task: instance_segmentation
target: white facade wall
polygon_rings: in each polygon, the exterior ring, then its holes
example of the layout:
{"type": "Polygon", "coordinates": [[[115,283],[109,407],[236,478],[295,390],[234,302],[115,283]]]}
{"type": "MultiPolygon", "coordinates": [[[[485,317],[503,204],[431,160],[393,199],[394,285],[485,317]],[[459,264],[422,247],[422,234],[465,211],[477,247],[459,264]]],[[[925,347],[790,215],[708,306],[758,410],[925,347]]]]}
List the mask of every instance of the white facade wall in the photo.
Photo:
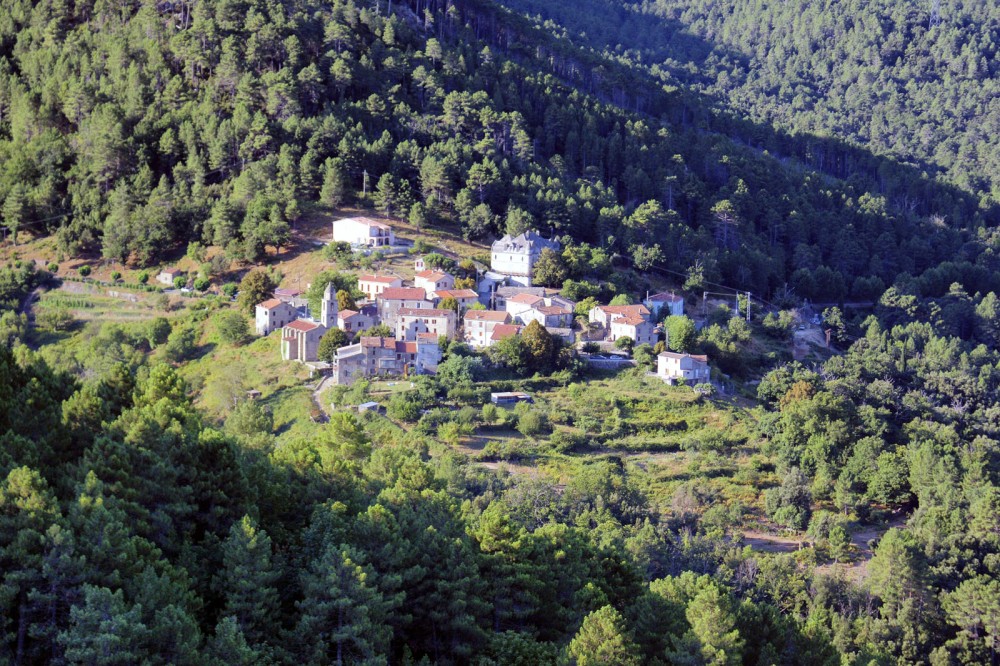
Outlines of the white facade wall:
{"type": "Polygon", "coordinates": [[[298,314],[295,308],[286,303],[282,302],[281,304],[270,308],[265,308],[258,304],[255,309],[255,328],[257,335],[264,336],[268,335],[273,331],[281,328],[297,318],[298,314]]]}

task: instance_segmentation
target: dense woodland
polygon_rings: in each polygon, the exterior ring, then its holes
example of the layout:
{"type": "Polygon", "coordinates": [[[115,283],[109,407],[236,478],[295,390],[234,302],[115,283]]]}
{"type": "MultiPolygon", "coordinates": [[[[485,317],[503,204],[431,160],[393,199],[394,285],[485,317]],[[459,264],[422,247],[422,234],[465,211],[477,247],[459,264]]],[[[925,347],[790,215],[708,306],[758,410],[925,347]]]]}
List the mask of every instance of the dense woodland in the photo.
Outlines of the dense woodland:
{"type": "MultiPolygon", "coordinates": [[[[996,53],[997,9],[988,3],[941,3],[940,21],[911,3],[574,2],[398,0],[394,2],[88,2],[0,0],[0,217],[7,232],[56,236],[60,253],[145,268],[172,259],[190,245],[223,247],[227,262],[251,264],[286,243],[302,216],[351,202],[475,240],[532,227],[561,236],[566,249],[542,262],[543,275],[584,306],[637,292],[642,271],[672,271],[692,289],[717,281],[779,302],[863,300],[876,303],[869,318],[823,313],[839,351],[820,364],[789,363],[790,313],[756,310],[750,323],[719,310],[697,334],[691,322],[669,321],[673,349],[703,353],[757,405],[747,409],[677,388],[666,401],[642,382],[655,359],[648,344],[631,350],[638,365],[609,390],[572,354],[535,329],[479,355],[462,344],[445,345],[439,374],[386,401],[387,416],[341,412],[305,437],[281,431],[268,404],[246,399],[236,364],[211,376],[188,372],[210,349],[244,350],[247,322],[221,297],[139,323],[94,322],[78,328],[17,313],[20,303],[52,278],[26,261],[0,267],[0,663],[21,664],[920,664],[1000,664],[1000,354],[996,53]],[[528,439],[484,451],[496,460],[523,460],[544,447],[576,465],[564,481],[485,468],[452,449],[475,426],[514,428],[528,439]],[[770,555],[744,547],[740,531],[763,519],[812,544],[796,553],[770,555]],[[859,583],[826,565],[851,559],[851,529],[888,524],[859,583]],[[667,485],[625,458],[634,449],[691,453],[693,462],[667,485]],[[559,387],[549,403],[508,412],[487,404],[491,389],[559,387]]],[[[330,270],[313,280],[313,299],[331,279],[351,299],[352,274],[330,270]]],[[[237,307],[252,306],[252,280],[273,291],[263,272],[251,272],[237,307]]],[[[356,259],[332,245],[327,260],[344,270],[356,259]]],[[[361,402],[365,388],[342,389],[337,402],[361,402]]]]}
{"type": "MultiPolygon", "coordinates": [[[[5,228],[57,234],[66,256],[99,252],[108,259],[138,266],[162,261],[192,241],[223,246],[234,260],[253,261],[286,242],[291,229],[309,207],[358,201],[429,226],[458,224],[467,237],[483,239],[529,226],[602,247],[638,267],[703,272],[706,278],[767,296],[790,294],[829,302],[849,298],[869,300],[903,273],[918,275],[948,259],[992,269],[994,238],[982,225],[998,218],[990,199],[960,189],[843,144],[835,169],[804,155],[817,150],[808,135],[780,137],[766,124],[756,130],[719,116],[689,88],[665,83],[624,56],[605,55],[549,35],[526,20],[485,2],[398,2],[392,5],[339,2],[321,6],[272,2],[67,3],[6,1],[0,14],[0,197],[5,228]],[[802,156],[801,160],[769,156],[760,149],[802,156]]],[[[990,174],[990,164],[964,161],[973,173],[990,174]]]]}

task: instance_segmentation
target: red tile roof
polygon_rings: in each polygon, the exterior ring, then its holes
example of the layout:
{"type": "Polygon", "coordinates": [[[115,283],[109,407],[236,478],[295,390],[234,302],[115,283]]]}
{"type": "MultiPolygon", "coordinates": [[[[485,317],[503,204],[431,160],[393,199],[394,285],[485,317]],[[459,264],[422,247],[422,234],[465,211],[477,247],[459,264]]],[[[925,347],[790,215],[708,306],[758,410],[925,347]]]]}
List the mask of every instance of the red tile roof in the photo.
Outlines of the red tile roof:
{"type": "Polygon", "coordinates": [[[474,290],[468,289],[457,289],[451,290],[444,289],[435,291],[435,295],[439,298],[443,298],[452,297],[458,299],[464,299],[468,298],[477,299],[479,295],[474,290]]]}
{"type": "Polygon", "coordinates": [[[442,271],[432,270],[425,270],[415,274],[415,278],[428,279],[426,280],[436,281],[449,276],[450,275],[442,271]]]}
{"type": "Polygon", "coordinates": [[[534,305],[540,301],[544,302],[544,298],[527,293],[521,293],[507,299],[508,302],[522,303],[528,305],[534,305]]]}
{"type": "Polygon", "coordinates": [[[308,332],[316,329],[320,327],[320,324],[310,321],[300,319],[289,323],[286,327],[297,331],[308,332]]]}
{"type": "Polygon", "coordinates": [[[361,347],[376,348],[386,348],[391,349],[395,348],[395,339],[386,337],[362,337],[360,341],[361,347]]]}
{"type": "Polygon", "coordinates": [[[543,314],[548,315],[567,314],[571,314],[572,310],[563,306],[553,305],[551,306],[536,306],[535,309],[543,314]]]}
{"type": "Polygon", "coordinates": [[[491,336],[491,340],[498,341],[518,334],[522,327],[517,325],[509,324],[499,324],[494,328],[491,336]]]}
{"type": "Polygon", "coordinates": [[[414,341],[395,341],[395,348],[397,352],[415,354],[417,353],[417,343],[414,341]]]}
{"type": "Polygon", "coordinates": [[[671,292],[663,292],[649,296],[646,300],[660,302],[676,302],[683,301],[683,298],[671,292]]]}
{"type": "Polygon", "coordinates": [[[640,316],[627,316],[625,317],[618,317],[613,320],[611,324],[623,324],[633,326],[637,326],[648,322],[640,316]]]}
{"type": "Polygon", "coordinates": [[[285,302],[275,298],[274,298],[263,301],[256,306],[268,310],[272,309],[280,305],[285,302]]]}
{"type": "Polygon", "coordinates": [[[508,312],[481,310],[470,310],[465,315],[465,321],[486,321],[505,322],[509,320],[510,316],[508,312]]]}
{"type": "Polygon", "coordinates": [[[426,292],[423,288],[409,287],[391,287],[384,290],[377,298],[381,300],[426,300],[426,292]]]}
{"type": "Polygon", "coordinates": [[[349,319],[349,318],[359,314],[358,312],[352,310],[347,309],[339,311],[338,317],[344,320],[349,319]]]}
{"type": "Polygon", "coordinates": [[[632,316],[639,315],[647,315],[651,314],[646,306],[641,304],[633,304],[635,305],[618,306],[604,305],[596,306],[603,312],[614,315],[632,316]]]}

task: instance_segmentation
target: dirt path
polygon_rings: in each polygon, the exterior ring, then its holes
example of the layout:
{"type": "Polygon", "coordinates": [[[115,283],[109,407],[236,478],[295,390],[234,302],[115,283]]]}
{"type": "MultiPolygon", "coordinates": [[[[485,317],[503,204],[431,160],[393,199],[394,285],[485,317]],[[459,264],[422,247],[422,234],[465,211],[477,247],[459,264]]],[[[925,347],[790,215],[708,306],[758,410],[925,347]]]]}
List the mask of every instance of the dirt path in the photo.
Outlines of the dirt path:
{"type": "Polygon", "coordinates": [[[323,376],[311,393],[312,400],[317,409],[324,415],[328,415],[328,410],[324,407],[321,395],[329,386],[334,384],[332,375],[323,376]]]}

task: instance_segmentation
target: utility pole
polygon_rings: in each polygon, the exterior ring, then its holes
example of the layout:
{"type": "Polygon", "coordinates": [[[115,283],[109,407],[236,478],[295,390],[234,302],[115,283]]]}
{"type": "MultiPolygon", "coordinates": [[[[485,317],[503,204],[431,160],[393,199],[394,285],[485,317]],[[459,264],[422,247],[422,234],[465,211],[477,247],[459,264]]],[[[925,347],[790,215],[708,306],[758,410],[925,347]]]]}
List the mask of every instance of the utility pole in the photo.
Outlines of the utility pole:
{"type": "Polygon", "coordinates": [[[746,294],[747,298],[746,319],[749,324],[751,320],[751,300],[752,294],[748,291],[746,294]]]}
{"type": "Polygon", "coordinates": [[[363,172],[363,197],[367,197],[368,175],[366,168],[363,172]]]}

